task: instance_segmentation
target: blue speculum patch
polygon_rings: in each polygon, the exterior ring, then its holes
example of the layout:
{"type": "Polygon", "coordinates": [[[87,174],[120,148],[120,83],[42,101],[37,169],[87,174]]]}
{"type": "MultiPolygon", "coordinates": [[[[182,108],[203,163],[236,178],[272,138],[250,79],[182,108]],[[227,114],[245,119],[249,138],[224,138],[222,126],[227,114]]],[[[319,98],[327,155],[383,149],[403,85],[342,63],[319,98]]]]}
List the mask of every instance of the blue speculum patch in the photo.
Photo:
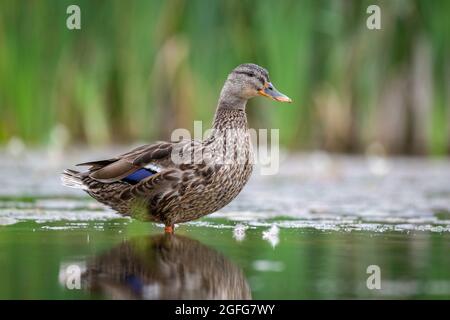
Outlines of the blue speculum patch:
{"type": "Polygon", "coordinates": [[[136,171],[121,180],[131,184],[135,184],[148,177],[154,174],[155,174],[155,172],[145,168],[143,168],[136,171]]]}

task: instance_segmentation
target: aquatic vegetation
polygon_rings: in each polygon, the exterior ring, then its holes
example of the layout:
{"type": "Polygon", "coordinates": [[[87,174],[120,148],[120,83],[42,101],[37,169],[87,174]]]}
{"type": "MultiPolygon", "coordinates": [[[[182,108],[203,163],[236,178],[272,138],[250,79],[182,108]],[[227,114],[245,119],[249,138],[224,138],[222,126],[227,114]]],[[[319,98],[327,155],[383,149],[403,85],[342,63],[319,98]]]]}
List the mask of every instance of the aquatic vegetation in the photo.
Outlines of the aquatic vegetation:
{"type": "Polygon", "coordinates": [[[449,109],[448,85],[450,52],[448,40],[450,2],[444,1],[425,1],[419,0],[382,2],[382,30],[376,31],[366,29],[366,8],[372,3],[368,1],[283,1],[275,6],[268,0],[259,1],[256,7],[252,1],[214,1],[192,0],[148,1],[76,1],[82,12],[82,30],[69,31],[65,26],[66,8],[73,2],[63,1],[40,1],[30,5],[24,2],[4,1],[0,2],[0,101],[2,109],[0,120],[0,143],[9,143],[20,149],[21,144],[42,145],[59,148],[70,139],[93,145],[141,140],[150,141],[167,137],[173,128],[191,128],[193,120],[211,121],[211,106],[217,102],[217,92],[223,84],[222,76],[239,63],[252,61],[270,68],[273,77],[286,92],[293,93],[294,105],[279,112],[263,101],[254,101],[249,109],[251,121],[256,127],[284,128],[280,138],[282,145],[291,149],[318,148],[343,152],[365,151],[373,142],[379,142],[389,153],[421,153],[444,154],[449,151],[448,119],[449,109]],[[265,110],[264,114],[255,111],[257,105],[265,110]]]}

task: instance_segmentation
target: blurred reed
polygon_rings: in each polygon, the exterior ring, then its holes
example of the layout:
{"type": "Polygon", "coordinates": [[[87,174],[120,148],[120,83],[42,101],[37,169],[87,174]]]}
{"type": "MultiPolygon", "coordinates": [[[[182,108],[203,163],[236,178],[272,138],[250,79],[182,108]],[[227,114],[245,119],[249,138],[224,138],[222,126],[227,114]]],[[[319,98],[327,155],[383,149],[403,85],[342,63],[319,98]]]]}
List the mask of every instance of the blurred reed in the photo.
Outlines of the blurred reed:
{"type": "Polygon", "coordinates": [[[220,89],[228,72],[239,63],[253,62],[267,67],[276,86],[294,99],[295,104],[279,106],[262,99],[252,100],[248,109],[253,127],[280,128],[281,143],[291,149],[322,149],[339,152],[364,152],[372,144],[381,145],[389,153],[424,154],[447,154],[450,150],[450,51],[449,44],[450,34],[450,1],[401,0],[395,1],[331,1],[299,0],[219,1],[194,0],[148,1],[50,1],[19,1],[7,0],[0,3],[0,143],[6,143],[16,136],[30,145],[49,145],[56,128],[66,127],[73,141],[93,145],[141,140],[167,139],[171,129],[177,127],[192,128],[193,119],[210,123],[220,89]],[[371,31],[366,28],[367,6],[376,2],[382,9],[382,31],[371,31]],[[81,7],[82,30],[72,31],[66,28],[66,6],[76,3],[81,7]]]}

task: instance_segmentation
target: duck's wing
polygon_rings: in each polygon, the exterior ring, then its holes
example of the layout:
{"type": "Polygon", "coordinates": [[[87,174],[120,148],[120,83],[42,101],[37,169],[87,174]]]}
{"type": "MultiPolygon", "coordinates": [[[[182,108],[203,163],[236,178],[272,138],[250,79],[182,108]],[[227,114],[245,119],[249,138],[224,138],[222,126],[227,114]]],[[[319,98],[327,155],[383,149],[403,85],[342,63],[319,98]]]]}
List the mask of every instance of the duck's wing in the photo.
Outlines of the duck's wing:
{"type": "Polygon", "coordinates": [[[149,176],[174,166],[171,160],[171,155],[174,144],[170,142],[157,142],[157,143],[141,146],[126,153],[110,159],[89,162],[78,164],[78,166],[90,166],[87,173],[89,177],[100,182],[106,183],[110,183],[122,180],[132,183],[135,183],[149,176]]]}

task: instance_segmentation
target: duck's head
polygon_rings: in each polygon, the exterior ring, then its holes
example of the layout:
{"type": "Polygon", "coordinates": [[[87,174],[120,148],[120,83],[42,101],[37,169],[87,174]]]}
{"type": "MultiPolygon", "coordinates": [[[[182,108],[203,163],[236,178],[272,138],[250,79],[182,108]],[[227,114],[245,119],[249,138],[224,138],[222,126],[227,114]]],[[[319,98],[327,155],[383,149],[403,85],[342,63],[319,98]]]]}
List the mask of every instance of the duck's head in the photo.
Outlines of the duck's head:
{"type": "Polygon", "coordinates": [[[277,90],[269,79],[268,71],[262,67],[255,64],[247,63],[246,64],[242,64],[235,68],[229,75],[222,90],[221,97],[224,98],[226,97],[247,100],[257,96],[262,96],[281,102],[293,102],[290,98],[277,90]]]}

